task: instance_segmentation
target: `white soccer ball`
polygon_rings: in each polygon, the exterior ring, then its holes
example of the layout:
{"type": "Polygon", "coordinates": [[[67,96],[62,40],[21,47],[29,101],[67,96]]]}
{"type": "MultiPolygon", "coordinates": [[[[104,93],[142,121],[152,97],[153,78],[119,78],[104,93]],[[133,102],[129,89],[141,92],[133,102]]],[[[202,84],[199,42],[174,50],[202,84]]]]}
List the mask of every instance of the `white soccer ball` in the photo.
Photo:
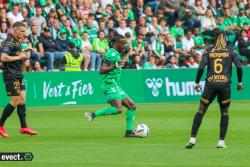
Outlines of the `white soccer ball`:
{"type": "Polygon", "coordinates": [[[150,132],[148,126],[145,124],[139,124],[137,127],[135,132],[138,136],[143,137],[144,137],[144,138],[148,136],[150,132]]]}

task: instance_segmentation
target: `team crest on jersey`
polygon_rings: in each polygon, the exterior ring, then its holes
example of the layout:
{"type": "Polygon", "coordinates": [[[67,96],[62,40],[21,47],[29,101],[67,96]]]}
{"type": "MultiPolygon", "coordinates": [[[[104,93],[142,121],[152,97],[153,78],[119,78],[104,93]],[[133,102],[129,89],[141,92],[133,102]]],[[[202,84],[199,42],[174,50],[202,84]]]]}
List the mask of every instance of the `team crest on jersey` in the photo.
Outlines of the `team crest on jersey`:
{"type": "Polygon", "coordinates": [[[9,47],[7,46],[5,46],[2,51],[5,52],[9,52],[9,47]]]}

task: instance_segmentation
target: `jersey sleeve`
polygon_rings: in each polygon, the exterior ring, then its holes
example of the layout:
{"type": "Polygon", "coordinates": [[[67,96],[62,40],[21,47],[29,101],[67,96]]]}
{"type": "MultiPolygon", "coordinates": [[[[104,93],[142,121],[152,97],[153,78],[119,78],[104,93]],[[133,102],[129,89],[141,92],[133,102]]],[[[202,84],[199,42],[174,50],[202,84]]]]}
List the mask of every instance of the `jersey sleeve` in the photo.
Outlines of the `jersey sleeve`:
{"type": "Polygon", "coordinates": [[[111,50],[108,50],[105,55],[103,59],[103,62],[107,64],[108,65],[115,65],[115,63],[121,61],[118,54],[111,50]]]}
{"type": "Polygon", "coordinates": [[[2,53],[5,53],[9,55],[14,47],[15,47],[15,43],[10,39],[8,38],[4,44],[2,48],[2,53]]]}
{"type": "Polygon", "coordinates": [[[237,68],[241,68],[243,66],[241,64],[239,55],[237,51],[236,50],[232,50],[231,52],[232,58],[232,60],[234,64],[237,68]]]}

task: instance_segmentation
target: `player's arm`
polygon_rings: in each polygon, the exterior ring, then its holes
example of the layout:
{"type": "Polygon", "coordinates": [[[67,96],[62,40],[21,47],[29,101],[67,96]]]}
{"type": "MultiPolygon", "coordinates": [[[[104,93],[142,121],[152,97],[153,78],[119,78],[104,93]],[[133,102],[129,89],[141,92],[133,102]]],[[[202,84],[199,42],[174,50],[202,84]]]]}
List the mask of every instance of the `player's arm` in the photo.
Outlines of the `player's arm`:
{"type": "Polygon", "coordinates": [[[10,56],[10,54],[15,45],[14,44],[12,41],[6,41],[6,43],[4,45],[2,49],[2,53],[1,60],[3,62],[10,62],[22,60],[22,59],[27,58],[27,54],[23,52],[22,52],[17,56],[10,56]]]}
{"type": "Polygon", "coordinates": [[[199,83],[204,72],[205,67],[207,66],[208,61],[208,57],[207,50],[205,50],[202,56],[202,59],[199,66],[196,77],[195,84],[195,89],[198,93],[199,92],[201,91],[201,87],[199,83]]]}
{"type": "Polygon", "coordinates": [[[206,67],[208,62],[208,58],[207,51],[204,51],[203,56],[202,54],[202,59],[199,66],[196,77],[195,83],[199,83],[203,74],[204,70],[206,67]]]}
{"type": "Polygon", "coordinates": [[[104,62],[102,64],[99,72],[101,73],[99,74],[105,74],[115,69],[116,68],[118,68],[116,66],[112,65],[108,64],[110,63],[104,62]]]}
{"type": "Polygon", "coordinates": [[[23,52],[22,52],[17,56],[9,56],[8,54],[4,53],[2,53],[1,57],[1,61],[4,62],[11,62],[18,61],[23,59],[28,58],[27,54],[23,52]]]}
{"type": "Polygon", "coordinates": [[[237,90],[242,90],[243,88],[242,82],[243,74],[242,65],[240,61],[239,55],[238,55],[237,51],[233,51],[233,62],[237,69],[237,77],[238,79],[237,90]]]}

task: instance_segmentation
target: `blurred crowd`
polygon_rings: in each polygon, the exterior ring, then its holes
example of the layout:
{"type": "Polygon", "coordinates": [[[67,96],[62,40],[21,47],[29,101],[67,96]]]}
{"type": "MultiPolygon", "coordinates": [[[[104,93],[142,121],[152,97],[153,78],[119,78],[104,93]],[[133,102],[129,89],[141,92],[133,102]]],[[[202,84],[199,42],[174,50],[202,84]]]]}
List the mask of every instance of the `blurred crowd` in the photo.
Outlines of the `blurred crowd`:
{"type": "Polygon", "coordinates": [[[17,21],[22,21],[28,26],[26,38],[20,41],[22,49],[27,51],[31,58],[23,61],[23,71],[48,71],[53,70],[78,71],[99,70],[102,62],[102,58],[107,50],[112,47],[114,37],[118,34],[123,35],[127,40],[128,45],[131,49],[128,60],[124,68],[127,69],[150,69],[173,68],[197,68],[201,59],[203,50],[213,42],[213,29],[223,29],[226,33],[228,45],[237,50],[241,59],[244,64],[249,64],[250,56],[250,0],[138,0],[26,0],[0,0],[0,41],[2,45],[8,34],[12,32],[12,25],[17,21]]]}

